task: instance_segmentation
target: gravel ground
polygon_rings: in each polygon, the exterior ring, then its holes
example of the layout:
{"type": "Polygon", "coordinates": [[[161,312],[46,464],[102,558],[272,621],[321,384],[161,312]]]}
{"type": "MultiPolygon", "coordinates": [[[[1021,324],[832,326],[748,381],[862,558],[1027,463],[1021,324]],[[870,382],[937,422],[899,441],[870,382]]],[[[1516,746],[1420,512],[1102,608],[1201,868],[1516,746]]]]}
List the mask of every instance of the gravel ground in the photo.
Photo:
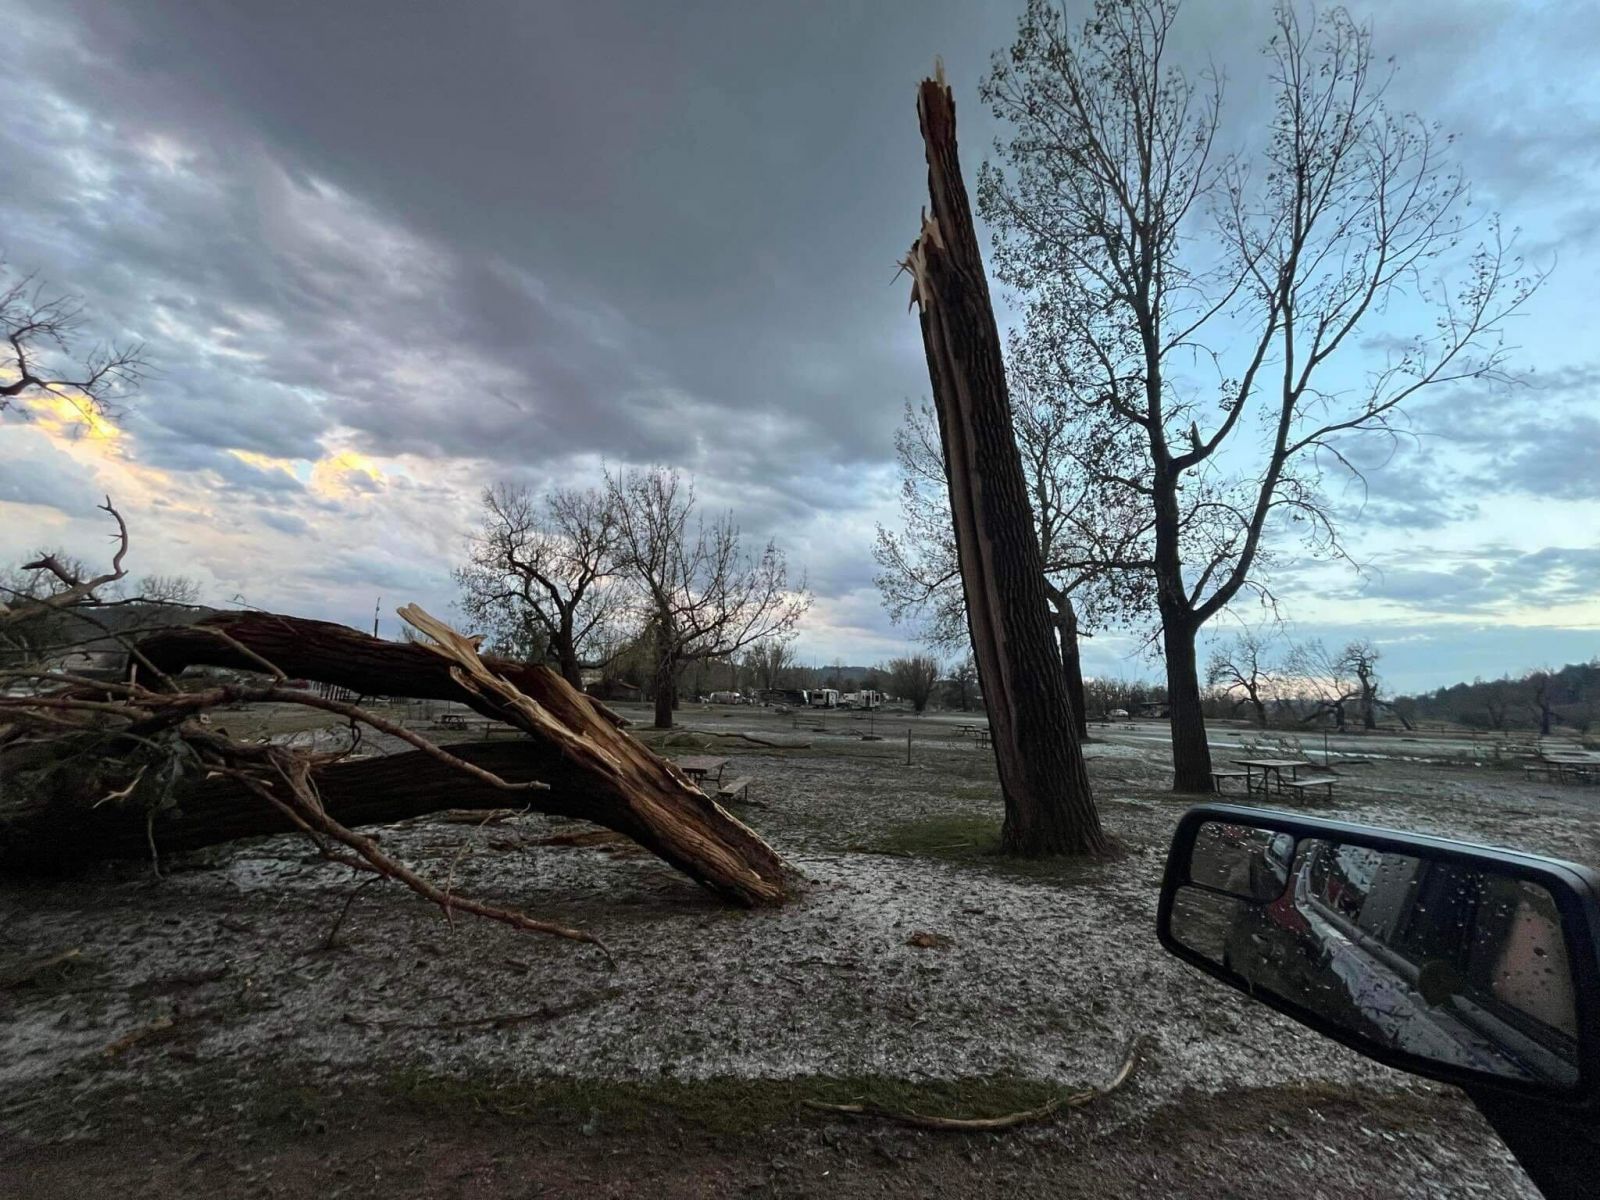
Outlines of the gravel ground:
{"type": "MultiPolygon", "coordinates": [[[[648,855],[529,845],[554,823],[533,815],[478,828],[426,820],[381,831],[385,846],[464,892],[595,931],[617,954],[613,969],[594,950],[439,913],[387,884],[354,891],[349,871],[318,860],[298,838],[270,838],[189,857],[158,880],[133,867],[60,884],[0,884],[0,959],[78,950],[77,956],[29,985],[0,991],[0,1195],[284,1194],[337,1182],[353,1195],[730,1194],[992,1194],[1040,1189],[1063,1195],[1251,1195],[1298,1186],[1309,1196],[1534,1196],[1530,1185],[1474,1111],[1454,1093],[1377,1066],[1280,1018],[1164,955],[1153,937],[1156,894],[1168,836],[1185,803],[1162,792],[1164,747],[1139,728],[1103,734],[1088,750],[1105,821],[1129,852],[1116,864],[1018,869],[980,855],[956,862],[871,852],[908,823],[997,815],[992,759],[934,722],[921,725],[908,767],[902,725],[874,726],[886,741],[861,742],[858,723],[687,713],[688,722],[810,739],[810,748],[779,751],[718,739],[733,772],[757,780],[745,818],[783,852],[802,877],[795,900],[777,912],[731,912],[648,855]],[[562,1130],[518,1120],[466,1091],[432,1111],[394,1100],[397,1078],[505,1088],[552,1080],[627,1086],[703,1086],[841,1077],[926,1081],[1003,1077],[1076,1085],[1109,1077],[1133,1034],[1145,1038],[1144,1062],[1128,1088],[1063,1121],[1000,1138],[952,1139],[804,1116],[717,1137],[684,1123],[615,1129],[603,1100],[562,1130]],[[907,944],[915,931],[937,935],[930,949],[907,944]]],[[[1332,815],[1537,850],[1600,865],[1593,790],[1524,782],[1516,771],[1402,757],[1349,765],[1332,815]]]]}

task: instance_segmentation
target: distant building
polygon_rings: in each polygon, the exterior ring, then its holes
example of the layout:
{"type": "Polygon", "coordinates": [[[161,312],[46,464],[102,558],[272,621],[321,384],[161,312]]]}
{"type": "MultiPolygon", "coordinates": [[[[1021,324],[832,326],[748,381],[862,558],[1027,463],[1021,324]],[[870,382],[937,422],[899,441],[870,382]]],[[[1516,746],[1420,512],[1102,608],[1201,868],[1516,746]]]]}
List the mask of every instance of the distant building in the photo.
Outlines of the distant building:
{"type": "Polygon", "coordinates": [[[641,687],[616,678],[605,678],[585,687],[587,694],[604,701],[639,701],[643,699],[643,691],[641,687]]]}

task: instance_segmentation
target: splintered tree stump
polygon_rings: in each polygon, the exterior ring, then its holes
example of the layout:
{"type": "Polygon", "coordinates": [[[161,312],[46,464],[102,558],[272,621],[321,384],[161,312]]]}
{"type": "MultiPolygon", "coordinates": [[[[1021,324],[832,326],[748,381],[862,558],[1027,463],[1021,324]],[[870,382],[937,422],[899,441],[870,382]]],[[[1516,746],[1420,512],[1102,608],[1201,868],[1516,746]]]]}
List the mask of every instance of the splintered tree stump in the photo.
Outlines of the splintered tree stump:
{"type": "MultiPolygon", "coordinates": [[[[385,823],[440,809],[526,805],[537,811],[591,822],[621,832],[726,900],[748,906],[781,904],[786,897],[784,864],[763,839],[701,792],[671,764],[625,733],[613,714],[545,667],[478,658],[470,642],[416,609],[405,615],[444,645],[385,642],[338,624],[258,612],[220,613],[192,626],[159,631],[137,643],[144,665],[174,676],[190,665],[281,672],[288,678],[314,680],[370,696],[398,696],[463,702],[491,719],[517,726],[527,737],[450,747],[451,753],[510,782],[541,781],[548,788],[511,793],[464,775],[420,751],[325,765],[315,770],[315,785],[330,816],[347,825],[385,823]]],[[[47,795],[12,787],[0,793],[0,871],[57,871],[101,859],[147,856],[152,838],[158,851],[184,849],[291,828],[287,819],[228,779],[188,780],[178,791],[178,807],[147,822],[145,811],[55,789],[47,795]]],[[[0,773],[19,767],[22,755],[38,750],[25,743],[0,756],[0,773]]]]}

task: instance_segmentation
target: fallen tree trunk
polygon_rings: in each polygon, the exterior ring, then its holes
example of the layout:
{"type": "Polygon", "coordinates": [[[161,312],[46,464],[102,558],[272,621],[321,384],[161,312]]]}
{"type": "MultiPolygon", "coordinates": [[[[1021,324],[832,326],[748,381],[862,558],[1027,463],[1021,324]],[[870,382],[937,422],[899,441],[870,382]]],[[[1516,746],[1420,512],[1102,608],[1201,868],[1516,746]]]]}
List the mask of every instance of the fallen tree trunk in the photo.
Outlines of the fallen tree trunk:
{"type": "MultiPolygon", "coordinates": [[[[725,899],[749,906],[781,903],[786,894],[782,860],[759,836],[703,794],[674,767],[618,728],[614,714],[584,697],[548,668],[478,659],[469,642],[415,609],[407,618],[441,641],[439,646],[382,642],[341,625],[271,614],[225,612],[193,626],[162,631],[137,643],[144,666],[174,676],[191,665],[226,667],[314,680],[370,695],[393,695],[458,701],[529,734],[522,740],[450,748],[452,753],[511,782],[541,781],[549,788],[513,793],[455,772],[422,752],[322,766],[315,771],[315,784],[329,814],[345,824],[388,822],[439,809],[526,803],[537,811],[586,820],[620,831],[725,899]]],[[[161,813],[148,823],[144,811],[96,802],[101,795],[72,794],[70,788],[9,788],[0,800],[0,869],[49,870],[105,858],[149,852],[152,835],[157,849],[179,849],[289,828],[287,820],[229,779],[185,783],[176,793],[177,813],[161,813]]],[[[42,744],[28,741],[5,750],[0,776],[20,772],[42,744]]]]}

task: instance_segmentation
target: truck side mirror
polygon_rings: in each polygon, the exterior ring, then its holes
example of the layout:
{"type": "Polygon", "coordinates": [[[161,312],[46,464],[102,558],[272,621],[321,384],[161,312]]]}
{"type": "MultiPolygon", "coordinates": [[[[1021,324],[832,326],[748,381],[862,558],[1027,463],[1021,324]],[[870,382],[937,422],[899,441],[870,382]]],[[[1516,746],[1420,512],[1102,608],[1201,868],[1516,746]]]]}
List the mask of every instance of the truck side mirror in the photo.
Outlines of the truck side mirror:
{"type": "Polygon", "coordinates": [[[1239,806],[1203,804],[1181,818],[1169,855],[1158,914],[1158,938],[1171,953],[1318,1031],[1390,1066],[1467,1087],[1476,1100],[1485,1090],[1584,1109],[1600,1098],[1600,876],[1562,861],[1432,838],[1239,806]]]}

